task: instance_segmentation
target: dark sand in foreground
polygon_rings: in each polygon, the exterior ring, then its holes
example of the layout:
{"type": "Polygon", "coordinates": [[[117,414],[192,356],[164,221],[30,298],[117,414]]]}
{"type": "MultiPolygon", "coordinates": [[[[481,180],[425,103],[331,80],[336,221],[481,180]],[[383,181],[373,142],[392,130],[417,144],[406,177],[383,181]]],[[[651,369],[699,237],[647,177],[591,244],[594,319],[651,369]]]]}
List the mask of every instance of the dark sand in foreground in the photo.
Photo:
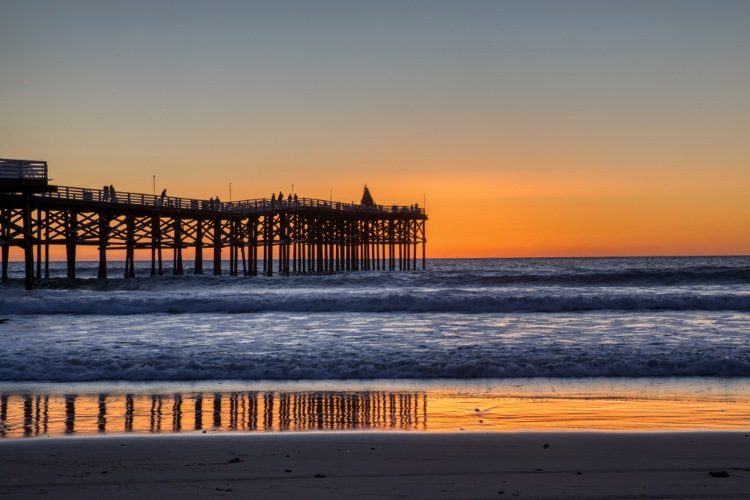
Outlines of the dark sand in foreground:
{"type": "Polygon", "coordinates": [[[97,438],[41,438],[0,441],[0,495],[9,498],[104,498],[108,499],[185,498],[568,498],[671,498],[704,499],[750,497],[750,437],[743,432],[627,433],[467,433],[457,434],[357,432],[322,433],[120,436],[97,438]]]}

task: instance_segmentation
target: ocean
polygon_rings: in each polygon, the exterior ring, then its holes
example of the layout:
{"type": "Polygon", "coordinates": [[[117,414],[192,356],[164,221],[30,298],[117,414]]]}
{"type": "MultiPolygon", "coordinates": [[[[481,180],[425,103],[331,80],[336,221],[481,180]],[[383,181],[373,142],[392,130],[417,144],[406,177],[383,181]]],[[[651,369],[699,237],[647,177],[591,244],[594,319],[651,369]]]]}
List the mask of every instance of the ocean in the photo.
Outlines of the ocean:
{"type": "MultiPolygon", "coordinates": [[[[408,414],[435,395],[462,394],[470,399],[479,394],[550,400],[562,388],[577,401],[627,399],[655,388],[656,399],[691,399],[698,391],[723,404],[737,404],[738,417],[747,418],[750,374],[750,257],[663,257],[645,258],[430,259],[426,271],[374,271],[316,275],[237,277],[190,274],[149,276],[150,262],[138,263],[135,278],[96,279],[97,263],[79,263],[77,280],[65,279],[65,263],[53,263],[50,280],[41,280],[33,291],[23,290],[21,265],[11,263],[11,281],[0,286],[0,329],[0,389],[6,410],[0,411],[0,426],[28,430],[30,413],[38,415],[41,398],[67,394],[123,396],[137,394],[147,397],[180,394],[195,403],[195,394],[258,394],[282,400],[280,394],[325,394],[335,399],[356,393],[368,400],[373,394],[415,397],[408,414]],[[12,422],[13,407],[23,422],[12,422]]],[[[125,264],[110,262],[109,276],[120,276],[125,264]]],[[[328,401],[332,412],[339,416],[338,403],[328,401]]]]}

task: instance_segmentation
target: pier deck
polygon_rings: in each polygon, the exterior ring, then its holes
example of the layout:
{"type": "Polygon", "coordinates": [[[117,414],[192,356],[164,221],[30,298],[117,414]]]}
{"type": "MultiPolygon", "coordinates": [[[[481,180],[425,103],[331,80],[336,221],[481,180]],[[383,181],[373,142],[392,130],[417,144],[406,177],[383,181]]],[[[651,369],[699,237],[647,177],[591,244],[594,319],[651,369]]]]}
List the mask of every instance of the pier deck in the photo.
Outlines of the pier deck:
{"type": "Polygon", "coordinates": [[[425,267],[425,226],[427,217],[423,208],[416,206],[365,206],[328,200],[290,197],[279,200],[265,198],[228,202],[74,187],[47,185],[46,163],[17,160],[0,160],[0,235],[2,279],[7,280],[10,246],[23,247],[26,265],[26,288],[32,288],[34,280],[49,276],[50,245],[65,246],[68,278],[76,278],[76,251],[79,246],[96,246],[99,254],[98,278],[107,278],[107,250],[125,250],[124,278],[135,277],[135,257],[137,252],[150,252],[152,276],[164,274],[164,251],[171,252],[173,274],[184,274],[185,250],[192,249],[193,273],[203,274],[204,251],[210,251],[215,275],[222,275],[223,250],[228,249],[229,272],[231,276],[282,273],[324,273],[366,270],[408,270],[417,268],[421,246],[421,268],[425,267]],[[35,177],[26,177],[32,166],[35,177]],[[8,166],[3,177],[3,161],[8,166]]]}

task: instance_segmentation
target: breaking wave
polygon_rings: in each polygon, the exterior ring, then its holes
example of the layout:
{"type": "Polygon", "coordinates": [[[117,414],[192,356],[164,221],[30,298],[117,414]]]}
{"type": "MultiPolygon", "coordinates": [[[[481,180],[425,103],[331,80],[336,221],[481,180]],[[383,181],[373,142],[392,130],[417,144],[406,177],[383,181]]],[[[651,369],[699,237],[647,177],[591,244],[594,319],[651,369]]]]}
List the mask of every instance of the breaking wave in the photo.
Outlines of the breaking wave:
{"type": "Polygon", "coordinates": [[[0,381],[50,381],[59,382],[113,380],[134,381],[249,380],[439,379],[516,378],[543,377],[569,378],[592,377],[745,377],[750,376],[750,360],[746,351],[730,358],[720,351],[700,352],[690,350],[665,356],[623,351],[608,353],[592,349],[587,353],[579,352],[561,356],[553,351],[535,352],[533,357],[512,352],[505,353],[495,352],[478,353],[471,347],[463,352],[459,349],[431,353],[429,357],[415,351],[382,353],[374,352],[346,355],[336,351],[324,351],[305,356],[300,353],[254,356],[239,352],[215,354],[180,351],[136,358],[124,358],[114,355],[85,356],[81,354],[46,360],[42,371],[35,357],[0,361],[0,381]]]}
{"type": "Polygon", "coordinates": [[[27,292],[16,278],[0,287],[0,351],[0,381],[87,381],[104,380],[149,381],[217,380],[440,379],[555,377],[750,377],[750,339],[747,326],[750,313],[750,257],[730,258],[630,259],[536,259],[431,262],[427,272],[367,272],[318,275],[238,277],[220,276],[142,276],[134,279],[54,278],[40,281],[37,288],[27,292]]]}
{"type": "Polygon", "coordinates": [[[713,292],[665,291],[626,293],[618,290],[611,293],[598,293],[558,290],[554,293],[543,290],[525,294],[501,291],[443,290],[413,291],[383,291],[342,294],[327,292],[289,294],[265,292],[234,294],[168,294],[112,292],[108,293],[46,292],[22,293],[4,297],[0,305],[0,315],[37,315],[41,314],[104,315],[215,313],[235,314],[279,311],[294,312],[356,312],[379,313],[402,312],[422,313],[439,312],[472,313],[526,313],[582,312],[603,310],[620,311],[684,311],[693,310],[716,311],[750,311],[750,293],[713,292]]]}

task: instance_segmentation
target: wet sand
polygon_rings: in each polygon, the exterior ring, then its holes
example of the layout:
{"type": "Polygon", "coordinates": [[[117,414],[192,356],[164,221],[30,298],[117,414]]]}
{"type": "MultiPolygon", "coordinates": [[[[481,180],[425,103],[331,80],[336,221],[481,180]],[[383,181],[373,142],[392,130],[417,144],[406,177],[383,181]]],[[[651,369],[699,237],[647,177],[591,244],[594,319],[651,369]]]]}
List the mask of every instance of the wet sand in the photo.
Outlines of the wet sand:
{"type": "Polygon", "coordinates": [[[200,434],[15,439],[0,441],[0,496],[17,499],[45,497],[58,499],[105,498],[109,499],[180,498],[402,498],[689,498],[694,499],[747,498],[750,487],[750,437],[744,432],[615,433],[601,432],[482,433],[356,432],[246,434],[210,433],[200,434]]]}
{"type": "Polygon", "coordinates": [[[227,433],[245,432],[260,433],[322,431],[519,432],[604,431],[608,432],[747,431],[750,414],[750,390],[743,379],[691,379],[669,380],[633,379],[543,380],[526,379],[520,380],[436,381],[353,381],[156,383],[22,384],[0,383],[0,439],[101,436],[118,434],[227,433]]]}

